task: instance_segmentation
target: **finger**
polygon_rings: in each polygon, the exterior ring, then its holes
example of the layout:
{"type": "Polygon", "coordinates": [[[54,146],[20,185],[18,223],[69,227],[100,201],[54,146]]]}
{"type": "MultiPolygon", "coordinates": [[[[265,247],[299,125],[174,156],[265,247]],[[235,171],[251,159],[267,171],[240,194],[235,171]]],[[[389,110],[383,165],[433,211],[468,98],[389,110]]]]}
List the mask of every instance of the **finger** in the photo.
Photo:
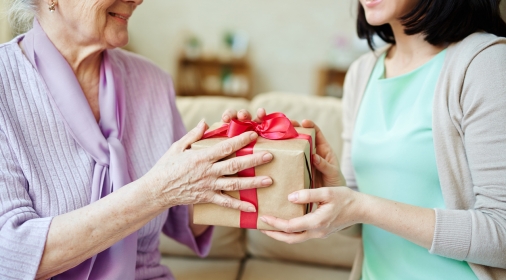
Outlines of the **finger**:
{"type": "Polygon", "coordinates": [[[257,118],[253,121],[260,122],[264,119],[267,114],[266,115],[266,110],[264,108],[261,108],[257,109],[257,118]]]}
{"type": "Polygon", "coordinates": [[[240,135],[223,141],[213,146],[202,151],[206,152],[208,157],[211,161],[215,162],[228,156],[247,145],[258,138],[258,134],[254,132],[246,132],[240,135]]]}
{"type": "Polygon", "coordinates": [[[279,218],[271,216],[265,216],[259,217],[263,222],[279,230],[287,233],[291,233],[304,232],[318,227],[317,221],[317,217],[312,213],[306,215],[289,220],[286,220],[279,218]]]}
{"type": "Polygon", "coordinates": [[[321,187],[323,188],[311,189],[307,189],[294,192],[289,195],[288,198],[289,201],[296,204],[319,203],[323,203],[331,201],[334,196],[333,188],[329,187],[321,187]]]}
{"type": "Polygon", "coordinates": [[[270,237],[279,241],[281,241],[289,244],[293,244],[300,243],[306,241],[311,238],[307,232],[299,233],[286,233],[282,232],[272,231],[261,230],[261,232],[270,237]]]}
{"type": "Polygon", "coordinates": [[[265,223],[278,230],[288,233],[304,232],[317,227],[314,224],[315,217],[311,217],[314,215],[308,214],[303,216],[291,219],[292,220],[287,220],[270,216],[263,216],[259,218],[265,223]],[[307,216],[310,216],[308,220],[307,216]]]}
{"type": "Polygon", "coordinates": [[[233,198],[233,197],[223,194],[218,194],[218,193],[213,196],[211,203],[224,207],[239,210],[245,212],[256,212],[256,210],[253,204],[233,198]]]}
{"type": "Polygon", "coordinates": [[[237,117],[237,111],[233,109],[227,109],[222,115],[222,121],[226,123],[229,123],[232,119],[236,119],[237,117]]]}
{"type": "Polygon", "coordinates": [[[220,176],[227,175],[232,175],[237,173],[243,170],[261,165],[272,161],[273,157],[272,153],[266,152],[255,153],[255,154],[237,157],[223,161],[217,162],[214,164],[211,170],[213,173],[211,174],[216,174],[220,176]]]}
{"type": "Polygon", "coordinates": [[[271,186],[273,182],[271,178],[266,176],[260,176],[256,177],[227,177],[219,178],[215,183],[214,188],[215,190],[232,191],[237,191],[256,188],[266,187],[271,186]]]}
{"type": "Polygon", "coordinates": [[[200,140],[204,134],[207,128],[207,124],[205,123],[205,119],[202,119],[194,129],[193,129],[184,136],[178,141],[174,143],[174,146],[179,150],[183,151],[188,148],[194,143],[200,140]]]}
{"type": "Polygon", "coordinates": [[[301,127],[300,123],[298,121],[294,120],[290,120],[293,126],[296,127],[301,127]]]}
{"type": "Polygon", "coordinates": [[[328,143],[320,128],[312,121],[310,120],[303,120],[302,123],[302,127],[307,128],[314,128],[315,130],[315,138],[316,143],[321,144],[328,144],[328,143]]]}
{"type": "MultiPolygon", "coordinates": [[[[313,163],[317,170],[319,171],[325,176],[332,179],[336,179],[336,180],[340,178],[340,170],[335,166],[331,164],[326,160],[320,156],[316,154],[314,155],[313,156],[313,163]]],[[[329,179],[328,181],[333,181],[329,179]]]]}
{"type": "Polygon", "coordinates": [[[242,109],[237,113],[237,119],[240,121],[249,121],[253,118],[252,117],[248,110],[242,109]]]}

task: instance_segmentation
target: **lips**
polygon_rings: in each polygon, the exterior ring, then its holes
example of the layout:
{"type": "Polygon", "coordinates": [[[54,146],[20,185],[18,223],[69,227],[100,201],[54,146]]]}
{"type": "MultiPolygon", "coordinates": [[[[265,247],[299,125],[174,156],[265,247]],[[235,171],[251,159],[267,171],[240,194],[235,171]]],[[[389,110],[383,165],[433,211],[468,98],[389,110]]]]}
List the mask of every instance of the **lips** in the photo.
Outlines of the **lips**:
{"type": "Polygon", "coordinates": [[[109,15],[122,19],[126,21],[128,21],[129,17],[130,17],[129,15],[114,13],[113,12],[109,12],[109,15]]]}
{"type": "Polygon", "coordinates": [[[365,6],[369,7],[373,7],[381,3],[383,1],[381,0],[365,0],[365,6]]]}

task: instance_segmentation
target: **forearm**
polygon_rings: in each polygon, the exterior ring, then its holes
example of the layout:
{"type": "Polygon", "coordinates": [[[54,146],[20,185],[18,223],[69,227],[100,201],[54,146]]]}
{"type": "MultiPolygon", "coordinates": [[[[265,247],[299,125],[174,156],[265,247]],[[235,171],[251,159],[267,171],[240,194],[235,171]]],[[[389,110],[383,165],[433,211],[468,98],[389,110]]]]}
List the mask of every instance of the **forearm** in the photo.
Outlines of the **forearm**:
{"type": "Polygon", "coordinates": [[[130,184],[90,205],[56,217],[52,221],[48,234],[42,258],[37,274],[37,278],[49,278],[74,267],[93,256],[103,251],[122,239],[136,231],[165,210],[156,205],[144,191],[146,188],[141,181],[136,181],[130,184]]]}
{"type": "Polygon", "coordinates": [[[432,209],[419,207],[402,203],[360,193],[357,193],[361,216],[361,222],[367,224],[373,225],[400,236],[427,249],[431,248],[434,235],[435,223],[435,211],[432,209]]]}

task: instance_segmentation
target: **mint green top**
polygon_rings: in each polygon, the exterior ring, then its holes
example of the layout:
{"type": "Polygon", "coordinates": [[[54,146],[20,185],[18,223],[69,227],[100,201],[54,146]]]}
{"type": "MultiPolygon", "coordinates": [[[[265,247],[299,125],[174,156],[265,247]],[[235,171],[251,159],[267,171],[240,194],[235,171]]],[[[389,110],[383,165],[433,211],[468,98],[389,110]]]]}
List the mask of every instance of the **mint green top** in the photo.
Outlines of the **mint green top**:
{"type": "MultiPolygon", "coordinates": [[[[432,107],[435,89],[444,61],[446,49],[422,66],[406,74],[397,77],[384,79],[385,53],[379,58],[368,83],[357,118],[352,149],[352,159],[358,187],[361,192],[388,199],[427,208],[445,208],[436,164],[432,130],[432,107]]],[[[426,249],[398,236],[371,225],[363,225],[364,261],[362,275],[363,280],[404,279],[455,279],[464,280],[477,278],[467,263],[431,254],[426,249]]]]}

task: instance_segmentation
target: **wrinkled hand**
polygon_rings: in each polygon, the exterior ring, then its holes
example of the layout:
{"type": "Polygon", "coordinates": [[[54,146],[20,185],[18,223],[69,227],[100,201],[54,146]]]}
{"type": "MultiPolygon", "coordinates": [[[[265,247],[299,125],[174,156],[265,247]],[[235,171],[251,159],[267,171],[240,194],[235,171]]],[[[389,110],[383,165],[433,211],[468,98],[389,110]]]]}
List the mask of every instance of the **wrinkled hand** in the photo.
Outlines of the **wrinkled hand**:
{"type": "Polygon", "coordinates": [[[291,244],[303,242],[309,239],[318,238],[325,238],[335,232],[346,228],[354,224],[361,222],[359,209],[361,194],[346,187],[323,187],[321,188],[297,191],[289,195],[289,201],[297,204],[318,203],[318,208],[313,212],[301,217],[295,218],[290,220],[286,220],[270,216],[262,216],[261,220],[267,224],[281,231],[268,231],[262,230],[263,233],[277,240],[291,244]]]}
{"type": "Polygon", "coordinates": [[[142,179],[151,187],[150,191],[154,201],[164,209],[176,205],[186,205],[204,203],[210,203],[247,212],[256,212],[254,206],[250,203],[238,200],[222,193],[222,191],[233,191],[270,186],[273,180],[267,176],[247,177],[225,177],[229,175],[233,175],[242,170],[260,165],[272,161],[272,154],[265,152],[222,160],[248,144],[258,137],[255,132],[246,132],[236,137],[225,140],[211,147],[200,150],[189,150],[191,144],[201,139],[207,127],[204,121],[200,121],[199,125],[178,141],[174,143],[168,151],[142,179]]]}

